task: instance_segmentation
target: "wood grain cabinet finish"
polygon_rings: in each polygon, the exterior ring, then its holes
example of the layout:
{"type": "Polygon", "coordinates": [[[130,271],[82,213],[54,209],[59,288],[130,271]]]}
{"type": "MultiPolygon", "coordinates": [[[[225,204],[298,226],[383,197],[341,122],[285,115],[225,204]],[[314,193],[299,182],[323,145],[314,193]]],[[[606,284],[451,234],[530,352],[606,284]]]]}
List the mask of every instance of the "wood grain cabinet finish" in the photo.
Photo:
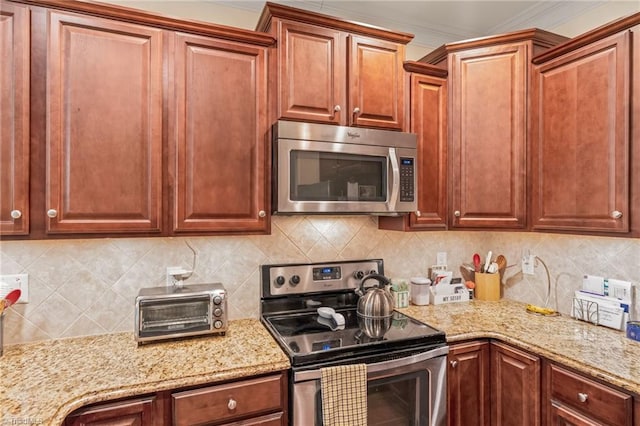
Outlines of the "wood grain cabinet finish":
{"type": "Polygon", "coordinates": [[[586,425],[633,426],[633,397],[630,395],[552,363],[545,363],[543,374],[543,411],[546,415],[546,424],[553,425],[586,425]]]}
{"type": "Polygon", "coordinates": [[[524,228],[526,224],[526,190],[527,88],[530,53],[527,41],[483,47],[455,52],[449,55],[450,109],[450,176],[451,182],[449,224],[451,228],[524,228]]]}
{"type": "Polygon", "coordinates": [[[402,68],[405,54],[405,46],[414,36],[365,26],[310,12],[271,3],[267,3],[257,26],[258,30],[267,31],[277,39],[279,44],[276,54],[270,65],[273,73],[271,95],[275,100],[272,121],[280,118],[352,126],[358,126],[400,130],[404,129],[404,73],[402,68]]]}
{"type": "Polygon", "coordinates": [[[492,342],[491,349],[491,424],[498,426],[512,425],[517,426],[537,426],[541,424],[540,409],[540,378],[541,360],[537,357],[498,342],[492,342]]]}
{"type": "Polygon", "coordinates": [[[29,233],[30,206],[29,201],[29,144],[30,138],[29,125],[30,38],[29,10],[27,6],[3,2],[0,14],[0,49],[2,56],[0,63],[0,132],[0,235],[24,235],[29,233]]]}
{"type": "Polygon", "coordinates": [[[171,124],[170,149],[171,176],[175,181],[173,195],[173,232],[208,231],[267,231],[269,224],[267,214],[269,210],[267,198],[268,168],[267,158],[268,146],[265,136],[267,131],[266,66],[266,47],[223,41],[207,37],[177,33],[175,37],[173,88],[170,117],[174,118],[171,124]]]}
{"type": "Polygon", "coordinates": [[[390,229],[407,231],[424,230],[442,230],[447,228],[447,148],[448,141],[447,120],[447,71],[433,66],[416,62],[407,61],[404,66],[407,73],[410,118],[409,119],[409,131],[417,134],[418,152],[418,210],[402,217],[379,217],[378,221],[380,229],[390,229]]]}
{"type": "Polygon", "coordinates": [[[448,399],[447,403],[448,425],[453,426],[490,426],[490,390],[490,343],[486,341],[471,342],[451,344],[448,359],[449,364],[447,374],[448,399]]]}
{"type": "Polygon", "coordinates": [[[531,170],[532,192],[531,208],[533,229],[609,232],[629,232],[630,169],[631,165],[630,142],[630,112],[631,32],[626,31],[586,45],[535,67],[533,76],[531,170]]]}
{"type": "Polygon", "coordinates": [[[162,30],[106,19],[48,11],[49,32],[47,78],[47,233],[116,233],[159,232],[161,228],[162,186],[162,30]]]}
{"type": "Polygon", "coordinates": [[[75,412],[65,420],[65,426],[151,426],[163,425],[162,414],[155,396],[130,399],[112,403],[108,403],[80,409],[75,412]]]}

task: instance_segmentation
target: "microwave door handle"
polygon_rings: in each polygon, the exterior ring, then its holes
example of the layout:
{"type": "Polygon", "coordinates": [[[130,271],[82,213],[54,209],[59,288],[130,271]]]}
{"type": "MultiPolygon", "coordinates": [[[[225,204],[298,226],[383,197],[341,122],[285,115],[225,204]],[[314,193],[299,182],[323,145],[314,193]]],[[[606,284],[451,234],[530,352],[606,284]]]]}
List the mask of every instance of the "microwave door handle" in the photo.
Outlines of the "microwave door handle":
{"type": "Polygon", "coordinates": [[[389,200],[389,210],[394,211],[397,204],[400,182],[400,173],[398,160],[397,153],[395,148],[391,147],[389,150],[389,156],[391,167],[392,173],[392,177],[390,186],[391,188],[391,192],[389,200]]]}

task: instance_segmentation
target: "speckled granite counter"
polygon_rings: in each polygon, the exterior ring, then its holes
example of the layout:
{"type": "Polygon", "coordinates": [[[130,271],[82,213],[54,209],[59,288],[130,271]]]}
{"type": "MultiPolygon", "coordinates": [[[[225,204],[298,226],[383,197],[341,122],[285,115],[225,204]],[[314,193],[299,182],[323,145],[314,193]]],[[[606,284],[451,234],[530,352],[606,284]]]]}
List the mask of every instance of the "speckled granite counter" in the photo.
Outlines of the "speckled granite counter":
{"type": "Polygon", "coordinates": [[[49,341],[5,347],[4,356],[0,358],[0,424],[32,424],[59,425],[71,411],[91,403],[147,393],[285,370],[290,367],[288,359],[274,340],[258,320],[239,320],[231,322],[226,336],[203,337],[175,342],[157,343],[138,347],[132,333],[124,333],[49,341]]]}
{"type": "Polygon", "coordinates": [[[634,393],[640,394],[640,343],[627,338],[623,332],[591,324],[573,319],[568,316],[543,316],[527,313],[524,304],[502,300],[495,302],[483,302],[475,301],[440,305],[412,306],[400,311],[446,332],[448,342],[482,338],[495,338],[573,368],[584,373],[604,380],[634,393]]]}

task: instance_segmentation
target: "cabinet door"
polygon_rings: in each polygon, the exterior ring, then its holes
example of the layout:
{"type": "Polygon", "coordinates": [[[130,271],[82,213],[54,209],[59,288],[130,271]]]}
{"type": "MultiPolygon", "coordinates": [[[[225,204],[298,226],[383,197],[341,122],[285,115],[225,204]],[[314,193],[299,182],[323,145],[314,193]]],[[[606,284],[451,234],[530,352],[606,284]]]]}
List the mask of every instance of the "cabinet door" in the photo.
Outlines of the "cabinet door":
{"type": "Polygon", "coordinates": [[[472,343],[451,344],[448,356],[449,365],[448,370],[448,425],[453,426],[481,426],[490,424],[490,385],[489,374],[490,362],[489,358],[490,352],[489,342],[470,342],[472,343]]]}
{"type": "Polygon", "coordinates": [[[29,92],[30,63],[29,10],[27,6],[3,2],[0,14],[0,49],[2,59],[0,63],[0,134],[0,235],[24,235],[29,233],[29,142],[30,138],[29,127],[29,92]]]}
{"type": "Polygon", "coordinates": [[[103,19],[49,12],[49,25],[47,91],[47,207],[48,213],[47,232],[54,233],[152,232],[161,230],[162,157],[162,30],[103,19]]]}
{"type": "Polygon", "coordinates": [[[349,90],[349,111],[350,117],[349,124],[359,126],[403,130],[404,120],[404,77],[403,64],[405,53],[405,46],[400,44],[375,39],[361,36],[349,36],[349,68],[348,72],[349,90]]]}
{"type": "Polygon", "coordinates": [[[158,411],[155,397],[149,397],[138,399],[128,400],[81,409],[68,417],[65,422],[65,426],[153,426],[161,423],[161,415],[158,411]]]}
{"type": "Polygon", "coordinates": [[[345,60],[346,56],[344,34],[337,30],[327,29],[305,24],[282,21],[280,25],[278,56],[279,56],[279,117],[301,120],[340,124],[345,124],[346,110],[345,74],[346,70],[345,60]]]}
{"type": "Polygon", "coordinates": [[[451,150],[450,174],[451,178],[450,226],[457,228],[467,227],[486,228],[523,228],[526,224],[526,120],[528,64],[528,43],[519,43],[473,49],[450,54],[449,94],[451,98],[450,122],[451,150]]]}
{"type": "Polygon", "coordinates": [[[531,167],[532,189],[532,225],[534,229],[585,230],[594,231],[627,232],[629,228],[629,181],[630,155],[629,151],[630,59],[630,33],[625,32],[596,42],[536,67],[533,79],[533,99],[531,167]]]}
{"type": "Polygon", "coordinates": [[[268,227],[267,177],[266,110],[266,69],[265,48],[178,33],[175,38],[174,91],[170,115],[173,119],[171,132],[171,169],[175,180],[173,218],[173,232],[192,231],[266,231],[268,227]]]}
{"type": "Polygon", "coordinates": [[[540,359],[536,357],[493,341],[491,349],[491,379],[492,409],[491,416],[493,425],[500,426],[510,425],[517,426],[533,426],[540,425],[540,394],[541,390],[540,367],[540,359]]]}

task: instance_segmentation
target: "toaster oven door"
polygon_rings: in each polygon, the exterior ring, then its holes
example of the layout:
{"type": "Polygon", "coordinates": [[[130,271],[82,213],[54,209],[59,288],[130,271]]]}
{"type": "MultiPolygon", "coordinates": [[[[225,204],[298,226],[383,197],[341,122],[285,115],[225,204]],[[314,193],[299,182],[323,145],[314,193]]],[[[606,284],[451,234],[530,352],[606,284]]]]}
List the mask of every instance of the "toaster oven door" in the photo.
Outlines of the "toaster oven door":
{"type": "Polygon", "coordinates": [[[211,300],[209,295],[197,295],[177,298],[157,299],[148,299],[140,300],[138,304],[138,319],[137,327],[139,340],[151,340],[155,338],[170,337],[179,337],[200,334],[211,330],[211,300]]]}

